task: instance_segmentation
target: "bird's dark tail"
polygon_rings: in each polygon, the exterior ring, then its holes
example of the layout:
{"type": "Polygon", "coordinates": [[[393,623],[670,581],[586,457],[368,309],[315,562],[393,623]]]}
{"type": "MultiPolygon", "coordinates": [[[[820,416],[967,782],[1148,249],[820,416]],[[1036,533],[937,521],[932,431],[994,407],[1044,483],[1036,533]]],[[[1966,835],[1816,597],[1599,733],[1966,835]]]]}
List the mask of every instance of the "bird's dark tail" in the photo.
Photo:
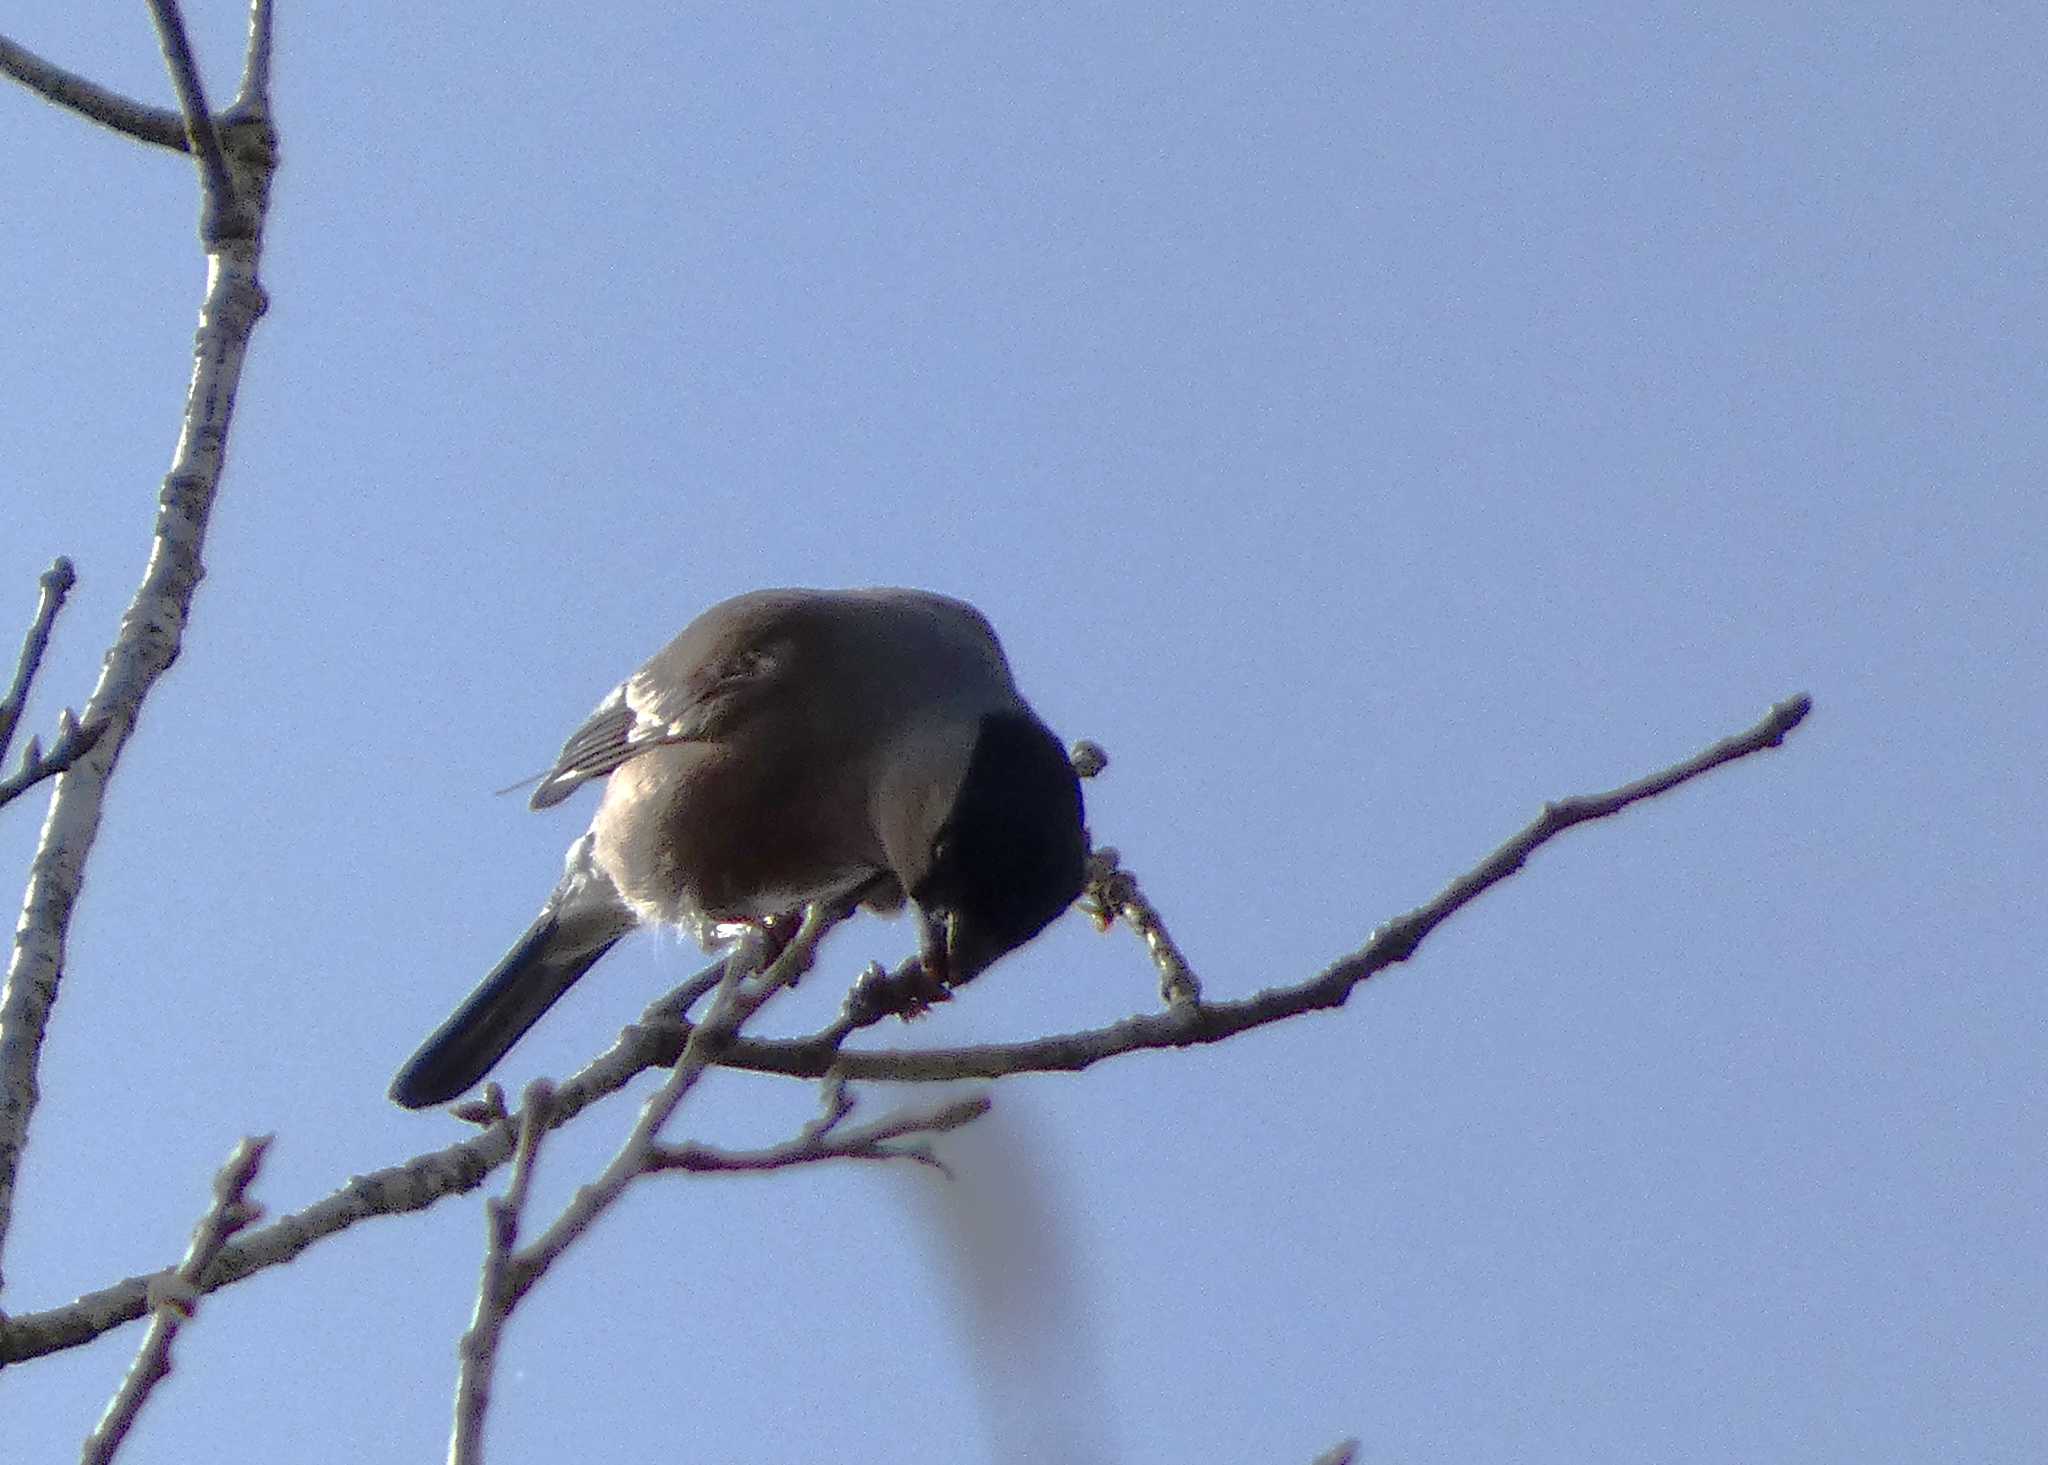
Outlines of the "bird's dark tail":
{"type": "Polygon", "coordinates": [[[402,1068],[390,1088],[390,1099],[405,1108],[420,1109],[449,1102],[478,1082],[565,991],[635,925],[607,878],[589,862],[589,836],[572,848],[563,879],[537,919],[465,1001],[402,1068]]]}
{"type": "Polygon", "coordinates": [[[416,1110],[449,1102],[481,1080],[552,1004],[620,938],[616,935],[592,948],[565,950],[556,916],[550,913],[542,915],[464,1003],[422,1046],[397,1075],[389,1092],[393,1102],[416,1110]]]}

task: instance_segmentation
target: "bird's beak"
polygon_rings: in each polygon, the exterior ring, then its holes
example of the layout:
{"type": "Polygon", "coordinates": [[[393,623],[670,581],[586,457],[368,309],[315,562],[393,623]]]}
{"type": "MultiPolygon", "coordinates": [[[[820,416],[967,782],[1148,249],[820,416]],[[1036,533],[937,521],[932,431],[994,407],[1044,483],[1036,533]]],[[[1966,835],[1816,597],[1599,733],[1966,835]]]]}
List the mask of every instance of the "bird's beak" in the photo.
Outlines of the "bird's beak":
{"type": "Polygon", "coordinates": [[[920,959],[926,977],[939,988],[952,985],[951,938],[952,919],[944,912],[920,908],[920,959]]]}
{"type": "Polygon", "coordinates": [[[1003,954],[1002,949],[988,939],[975,923],[956,912],[927,911],[922,913],[921,960],[927,974],[946,987],[955,987],[971,980],[1003,954]]]}

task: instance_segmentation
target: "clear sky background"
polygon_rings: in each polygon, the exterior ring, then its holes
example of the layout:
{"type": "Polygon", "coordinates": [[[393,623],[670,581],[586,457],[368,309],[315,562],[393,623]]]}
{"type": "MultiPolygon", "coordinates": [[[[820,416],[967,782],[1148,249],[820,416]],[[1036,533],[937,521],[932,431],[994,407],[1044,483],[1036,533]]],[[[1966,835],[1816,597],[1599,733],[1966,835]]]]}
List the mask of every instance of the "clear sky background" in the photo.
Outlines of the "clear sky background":
{"type": "MultiPolygon", "coordinates": [[[[1400,6],[284,6],[275,91],[284,149],[259,327],[192,629],[123,763],[74,933],[0,1303],[30,1311],[173,1261],[238,1135],[277,1132],[257,1196],[280,1214],[464,1130],[385,1103],[390,1073],[532,916],[590,802],[540,817],[491,791],[541,767],[595,699],[707,603],[760,584],[927,584],[981,604],[1043,715],[1116,760],[1088,792],[1095,836],[1124,850],[1217,996],[1304,978],[1473,864],[1551,799],[1667,765],[1805,689],[1818,709],[1786,747],[1557,842],[1346,1007],[1211,1047],[1008,1084],[958,1187],[874,1168],[645,1185],[533,1295],[512,1326],[498,1389],[492,1461],[1288,1462],[1357,1434],[1365,1462],[2035,1461],[2048,1456],[2043,774],[2048,11],[1993,4],[1444,4],[1400,6]],[[1023,1356],[988,1362],[956,1275],[964,1229],[1018,1294],[1023,1356]]],[[[0,637],[11,648],[55,554],[80,569],[34,716],[83,699],[137,575],[184,388],[202,269],[191,168],[9,90],[2,96],[0,637]]],[[[438,1458],[484,1230],[479,1195],[354,1229],[206,1303],[123,1460],[345,1462],[438,1458]]],[[[1094,1026],[1157,1002],[1140,946],[1071,918],[895,1044],[988,1041],[1094,1026]]],[[[71,1459],[140,1339],[134,1327],[0,1376],[8,1459],[71,1459]]],[[[645,937],[609,957],[514,1054],[505,1080],[571,1072],[699,957],[645,937]]],[[[143,8],[26,0],[3,29],[57,61],[159,103],[170,98],[143,8]]],[[[786,1135],[813,1103],[800,1084],[723,1076],[692,1115],[692,1136],[742,1144],[786,1135]]],[[[905,954],[908,926],[856,924],[772,1028],[812,1027],[862,961],[905,954]]],[[[539,1201],[557,1206],[631,1121],[615,1099],[549,1148],[539,1201]]],[[[239,4],[193,4],[203,66],[224,100],[241,52],[239,4]]],[[[41,817],[39,796],[0,813],[0,865],[14,889],[41,817]]]]}

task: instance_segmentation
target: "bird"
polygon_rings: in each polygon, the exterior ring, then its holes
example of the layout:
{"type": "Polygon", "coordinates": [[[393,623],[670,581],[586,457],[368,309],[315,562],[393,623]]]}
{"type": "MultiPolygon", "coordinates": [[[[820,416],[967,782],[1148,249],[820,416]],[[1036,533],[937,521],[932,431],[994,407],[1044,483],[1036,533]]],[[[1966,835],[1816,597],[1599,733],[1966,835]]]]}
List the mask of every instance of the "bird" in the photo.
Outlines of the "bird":
{"type": "Polygon", "coordinates": [[[1081,892],[1088,849],[1081,785],[1065,748],[1021,695],[992,625],[969,603],[927,590],[781,588],[751,591],[713,605],[611,692],[570,737],[530,797],[535,811],[558,805],[586,782],[605,781],[591,826],[569,849],[561,878],[533,924],[394,1078],[389,1098],[410,1110],[447,1103],[478,1083],[560,996],[626,934],[644,925],[679,927],[709,950],[816,901],[853,901],[877,911],[916,909],[922,972],[937,992],[964,983],[1047,927],[1081,892]]]}

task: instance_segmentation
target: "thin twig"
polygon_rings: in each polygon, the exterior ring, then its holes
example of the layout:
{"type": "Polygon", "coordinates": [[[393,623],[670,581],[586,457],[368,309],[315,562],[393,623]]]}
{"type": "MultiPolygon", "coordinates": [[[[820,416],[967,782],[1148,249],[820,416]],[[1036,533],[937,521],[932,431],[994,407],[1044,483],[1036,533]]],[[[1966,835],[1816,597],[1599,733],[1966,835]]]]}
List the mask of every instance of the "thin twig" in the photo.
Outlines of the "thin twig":
{"type": "Polygon", "coordinates": [[[50,62],[5,37],[0,37],[0,73],[17,81],[55,104],[139,141],[180,151],[190,151],[185,121],[177,111],[144,104],[103,87],[50,62]]]}
{"type": "Polygon", "coordinates": [[[39,579],[40,591],[36,613],[24,639],[14,678],[4,697],[0,697],[0,764],[4,764],[50,639],[55,620],[76,580],[75,570],[69,558],[60,556],[39,579]]]}
{"type": "Polygon", "coordinates": [[[213,1180],[213,1202],[198,1222],[183,1259],[173,1271],[159,1276],[152,1300],[152,1320],[134,1362],[82,1450],[82,1465],[104,1465],[113,1458],[155,1386],[172,1372],[171,1349],[178,1332],[195,1314],[207,1272],[231,1236],[261,1218],[261,1208],[245,1199],[272,1141],[272,1135],[244,1137],[213,1180]]]}
{"type": "Polygon", "coordinates": [[[646,1172],[733,1173],[764,1172],[838,1159],[877,1161],[911,1160],[944,1169],[928,1146],[901,1146],[892,1142],[915,1136],[935,1135],[961,1128],[986,1114],[992,1105],[988,1094],[976,1094],[928,1111],[902,1111],[867,1125],[841,1130],[830,1128],[806,1133],[775,1147],[751,1151],[730,1151],[693,1143],[652,1146],[645,1167],[646,1172]]]}
{"type": "Polygon", "coordinates": [[[1091,850],[1081,909],[1104,931],[1119,918],[1143,941],[1159,977],[1161,999],[1171,1007],[1202,1002],[1201,984],[1188,960],[1169,933],[1162,915],[1143,893],[1135,876],[1121,866],[1118,850],[1105,847],[1091,850]]]}
{"type": "Polygon", "coordinates": [[[528,1085],[519,1111],[512,1174],[505,1195],[486,1203],[487,1244],[475,1315],[458,1348],[461,1359],[450,1453],[450,1465],[482,1465],[483,1441],[498,1348],[511,1309],[509,1301],[510,1269],[540,1143],[548,1128],[553,1088],[543,1079],[528,1085]]]}
{"type": "Polygon", "coordinates": [[[274,15],[271,0],[252,0],[250,23],[241,84],[236,99],[229,109],[230,115],[268,113],[274,31],[274,15]]]}
{"type": "Polygon", "coordinates": [[[222,237],[228,220],[235,214],[236,189],[176,0],[148,0],[168,69],[180,103],[187,134],[200,169],[203,196],[201,238],[210,246],[222,237]]]}
{"type": "MultiPolygon", "coordinates": [[[[1570,825],[1610,814],[1724,764],[1776,745],[1809,713],[1811,702],[1801,695],[1781,704],[1759,725],[1669,769],[1595,798],[1556,805],[1428,904],[1381,929],[1366,946],[1306,983],[1268,990],[1238,1003],[1214,1003],[1132,1018],[1097,1030],[1027,1042],[925,1051],[844,1051],[811,1037],[789,1042],[736,1038],[718,1055],[720,1065],[815,1079],[837,1070],[853,1080],[932,1081],[1075,1070],[1104,1059],[1154,1049],[1214,1042],[1286,1018],[1339,1005],[1358,982],[1410,955],[1423,936],[1485,889],[1514,873],[1536,847],[1570,825]]],[[[423,1209],[450,1195],[474,1190],[513,1153],[513,1136],[500,1126],[441,1150],[359,1177],[311,1207],[231,1242],[207,1278],[209,1291],[292,1260],[311,1246],[367,1218],[423,1209]]],[[[132,1278],[53,1309],[15,1315],[0,1327],[0,1365],[78,1346],[143,1314],[145,1282],[132,1278]]],[[[696,1028],[667,1014],[665,997],[584,1070],[558,1086],[550,1118],[554,1127],[627,1084],[645,1068],[673,1062],[696,1028]]]]}
{"type": "Polygon", "coordinates": [[[20,766],[14,774],[0,780],[0,807],[43,781],[67,771],[92,749],[106,730],[106,723],[81,724],[67,708],[59,714],[59,738],[45,754],[38,738],[32,737],[24,748],[20,766]]]}
{"type": "Polygon", "coordinates": [[[514,1259],[515,1271],[505,1299],[507,1309],[515,1306],[547,1270],[616,1201],[644,1167],[644,1156],[657,1134],[711,1064],[718,1033],[734,1031],[746,1015],[741,1010],[741,967],[737,954],[712,998],[712,1006],[705,1021],[694,1028],[667,1080],[649,1096],[625,1142],[598,1178],[583,1188],[545,1230],[514,1259]]]}

